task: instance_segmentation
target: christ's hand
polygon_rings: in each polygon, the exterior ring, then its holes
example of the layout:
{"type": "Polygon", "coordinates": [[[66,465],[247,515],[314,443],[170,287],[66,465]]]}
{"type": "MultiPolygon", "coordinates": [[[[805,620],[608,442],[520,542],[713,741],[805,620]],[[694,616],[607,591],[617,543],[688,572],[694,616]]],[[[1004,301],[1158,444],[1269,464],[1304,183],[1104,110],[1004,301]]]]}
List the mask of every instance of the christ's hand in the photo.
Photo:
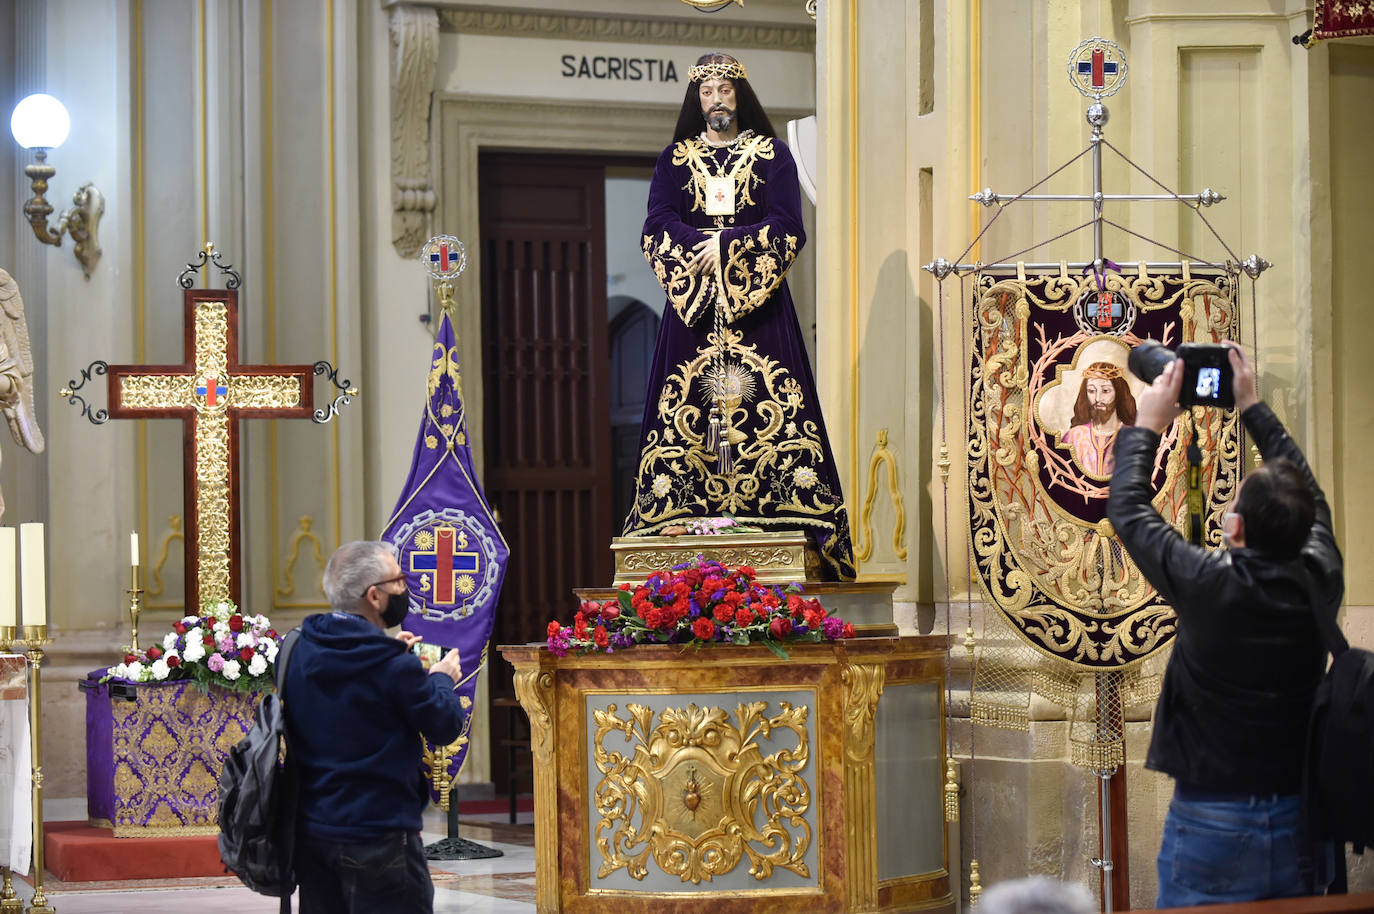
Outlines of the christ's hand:
{"type": "Polygon", "coordinates": [[[712,234],[694,246],[690,268],[693,273],[698,275],[705,271],[716,272],[720,262],[720,239],[718,234],[712,234]]]}

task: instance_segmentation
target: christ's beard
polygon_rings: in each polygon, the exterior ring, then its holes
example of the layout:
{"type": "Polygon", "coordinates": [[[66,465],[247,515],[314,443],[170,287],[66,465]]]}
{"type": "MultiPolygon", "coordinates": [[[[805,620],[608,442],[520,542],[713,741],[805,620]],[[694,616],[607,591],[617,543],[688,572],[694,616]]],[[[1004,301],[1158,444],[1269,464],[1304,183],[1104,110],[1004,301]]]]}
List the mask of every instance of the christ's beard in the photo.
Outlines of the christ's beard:
{"type": "Polygon", "coordinates": [[[735,112],[723,107],[712,109],[707,119],[707,123],[710,129],[718,133],[728,130],[735,118],[735,112]]]}
{"type": "Polygon", "coordinates": [[[1092,411],[1093,415],[1093,421],[1097,424],[1104,424],[1109,422],[1115,413],[1115,409],[1114,404],[1102,406],[1094,406],[1092,411]]]}

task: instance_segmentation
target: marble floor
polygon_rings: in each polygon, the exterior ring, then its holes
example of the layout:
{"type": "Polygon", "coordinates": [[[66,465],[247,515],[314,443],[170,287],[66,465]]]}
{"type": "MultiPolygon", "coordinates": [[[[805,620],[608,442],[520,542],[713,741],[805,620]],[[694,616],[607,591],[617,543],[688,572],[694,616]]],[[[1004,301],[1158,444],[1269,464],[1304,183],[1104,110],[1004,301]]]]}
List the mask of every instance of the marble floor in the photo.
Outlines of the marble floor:
{"type": "MultiPolygon", "coordinates": [[[[533,914],[535,907],[533,828],[531,824],[515,825],[461,821],[461,836],[503,851],[502,857],[469,861],[431,862],[431,874],[436,888],[434,911],[438,914],[533,914]]],[[[279,900],[254,894],[232,878],[200,878],[137,882],[59,883],[49,878],[44,887],[50,904],[58,914],[182,914],[191,910],[199,914],[275,914],[279,909],[279,900]]],[[[85,818],[85,798],[45,801],[45,821],[68,821],[85,818]]],[[[422,836],[427,844],[445,837],[443,814],[434,808],[428,811],[422,836]]],[[[16,879],[16,889],[27,903],[33,892],[30,886],[16,879]]],[[[532,816],[523,812],[521,820],[527,824],[532,816]]]]}

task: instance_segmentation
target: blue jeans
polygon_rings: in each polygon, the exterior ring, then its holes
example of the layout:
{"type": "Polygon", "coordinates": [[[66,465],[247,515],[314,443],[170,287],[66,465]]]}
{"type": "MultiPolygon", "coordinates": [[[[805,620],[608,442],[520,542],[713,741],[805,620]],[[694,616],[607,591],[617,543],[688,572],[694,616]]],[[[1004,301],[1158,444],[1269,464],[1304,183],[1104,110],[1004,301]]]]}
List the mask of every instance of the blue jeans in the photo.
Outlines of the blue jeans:
{"type": "Polygon", "coordinates": [[[432,914],[434,891],[419,832],[392,832],[372,842],[357,844],[334,842],[302,833],[298,835],[295,852],[295,868],[300,889],[299,914],[432,914]]]}
{"type": "Polygon", "coordinates": [[[1163,839],[1157,861],[1159,887],[1155,907],[1164,908],[1298,896],[1309,893],[1299,870],[1298,828],[1300,801],[1297,795],[1285,795],[1214,797],[1176,790],[1164,822],[1163,839]]]}

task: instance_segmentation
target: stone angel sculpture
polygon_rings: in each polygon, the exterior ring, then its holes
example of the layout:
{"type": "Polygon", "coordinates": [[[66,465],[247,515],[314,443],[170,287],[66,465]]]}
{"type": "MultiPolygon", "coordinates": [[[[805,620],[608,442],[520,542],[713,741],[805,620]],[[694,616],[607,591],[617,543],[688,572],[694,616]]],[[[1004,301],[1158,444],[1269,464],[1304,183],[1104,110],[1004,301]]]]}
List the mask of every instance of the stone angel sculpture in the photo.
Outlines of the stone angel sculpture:
{"type": "MultiPolygon", "coordinates": [[[[45,441],[38,424],[33,395],[33,378],[34,366],[22,300],[17,284],[7,271],[0,269],[0,409],[8,423],[13,437],[19,445],[36,454],[44,451],[45,441]]],[[[3,493],[0,493],[0,518],[4,510],[3,493]]]]}

